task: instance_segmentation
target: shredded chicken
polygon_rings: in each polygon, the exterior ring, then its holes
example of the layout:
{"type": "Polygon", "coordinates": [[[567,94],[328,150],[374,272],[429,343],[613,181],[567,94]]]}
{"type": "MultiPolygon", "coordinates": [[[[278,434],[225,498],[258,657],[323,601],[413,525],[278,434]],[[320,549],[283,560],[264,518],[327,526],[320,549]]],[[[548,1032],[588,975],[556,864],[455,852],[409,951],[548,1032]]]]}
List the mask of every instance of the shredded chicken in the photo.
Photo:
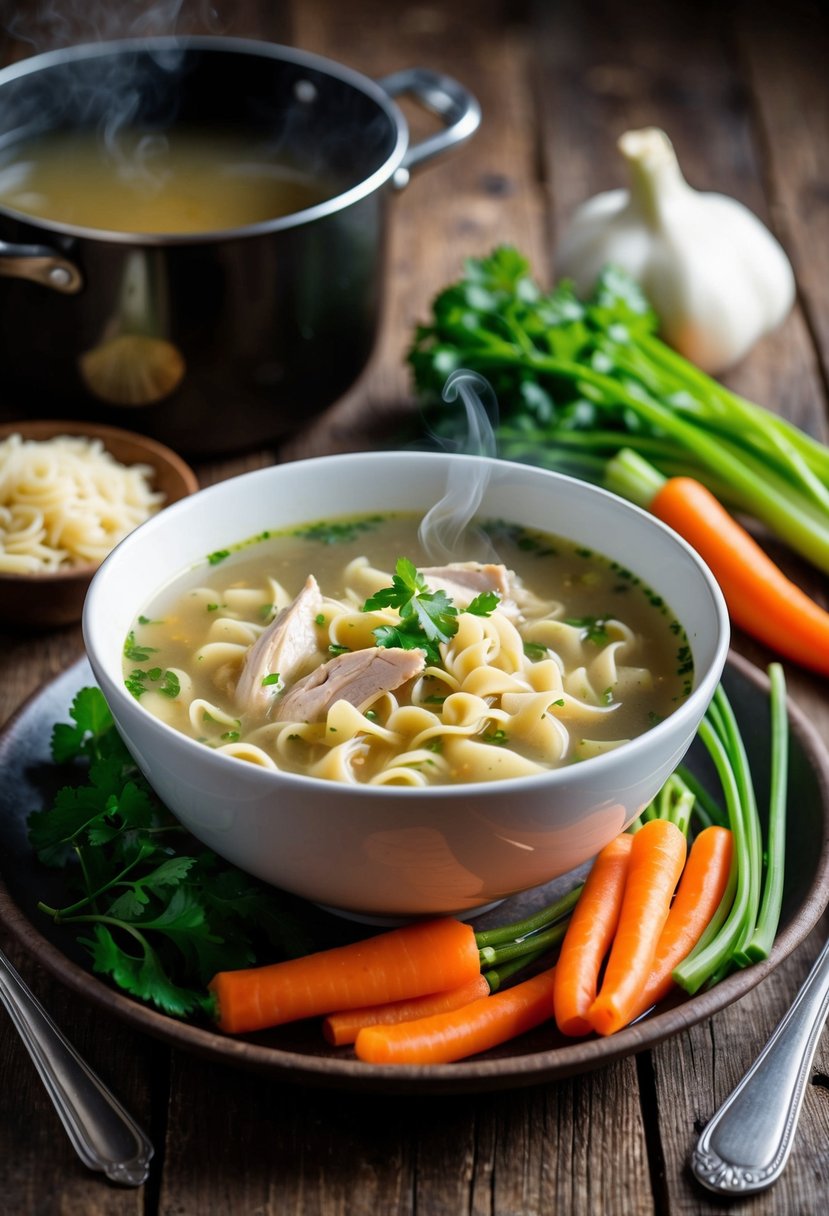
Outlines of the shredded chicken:
{"type": "Polygon", "coordinates": [[[422,568],[421,572],[431,590],[443,590],[451,597],[455,606],[460,610],[465,609],[475,597],[483,592],[492,591],[497,593],[502,602],[510,598],[509,576],[506,567],[501,564],[484,564],[469,562],[467,563],[452,563],[447,566],[422,568]]]}
{"type": "Polygon", "coordinates": [[[270,675],[279,674],[281,686],[294,680],[318,653],[315,620],[322,606],[322,594],[314,577],[310,574],[303,588],[291,604],[280,612],[274,620],[253,644],[247,653],[235,690],[235,700],[240,710],[250,713],[265,713],[272,704],[275,688],[271,685],[263,685],[263,680],[270,675]]]}
{"type": "Polygon", "coordinates": [[[342,654],[332,659],[300,680],[275,702],[272,718],[279,720],[310,722],[322,720],[336,700],[345,700],[359,709],[366,705],[382,692],[392,691],[422,672],[425,666],[425,654],[421,649],[407,650],[400,648],[373,647],[342,654]]]}

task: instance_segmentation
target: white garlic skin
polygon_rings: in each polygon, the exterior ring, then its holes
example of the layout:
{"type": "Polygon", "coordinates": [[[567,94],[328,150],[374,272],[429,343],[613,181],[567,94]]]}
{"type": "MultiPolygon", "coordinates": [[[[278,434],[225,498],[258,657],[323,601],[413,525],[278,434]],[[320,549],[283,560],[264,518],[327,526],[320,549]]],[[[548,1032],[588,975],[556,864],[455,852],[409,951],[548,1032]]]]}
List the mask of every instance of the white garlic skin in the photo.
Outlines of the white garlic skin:
{"type": "Polygon", "coordinates": [[[557,276],[572,279],[580,295],[590,294],[603,267],[616,264],[639,283],[659,317],[662,338],[707,373],[719,374],[738,362],[761,336],[783,322],[795,299],[795,278],[785,251],[759,219],[745,205],[723,194],[695,191],[683,178],[671,143],[663,132],[653,128],[625,133],[618,144],[631,170],[631,188],[613,190],[593,197],[577,209],[556,251],[557,276]]]}

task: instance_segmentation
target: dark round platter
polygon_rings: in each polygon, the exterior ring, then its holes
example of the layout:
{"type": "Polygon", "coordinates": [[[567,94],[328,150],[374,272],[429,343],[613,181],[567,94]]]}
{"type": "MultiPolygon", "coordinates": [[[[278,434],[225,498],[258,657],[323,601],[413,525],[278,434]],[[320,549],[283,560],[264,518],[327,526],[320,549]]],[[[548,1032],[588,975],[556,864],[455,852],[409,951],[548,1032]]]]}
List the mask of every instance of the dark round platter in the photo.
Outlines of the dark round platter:
{"type": "MultiPolygon", "coordinates": [[[[0,735],[0,919],[45,968],[97,1008],[173,1045],[214,1059],[268,1073],[281,1080],[375,1092],[468,1092],[525,1086],[574,1075],[652,1046],[721,1010],[748,992],[801,943],[816,924],[829,897],[829,756],[813,727],[793,703],[788,710],[791,731],[786,881],[782,919],[770,958],[735,973],[710,990],[691,997],[679,995],[633,1025],[606,1039],[565,1040],[549,1024],[498,1049],[457,1064],[434,1066],[370,1066],[357,1061],[350,1049],[328,1048],[316,1024],[305,1023],[240,1038],[229,1038],[207,1027],[173,1019],[126,996],[93,974],[70,934],[48,921],[37,909],[37,900],[55,897],[60,873],[47,870],[33,856],[26,832],[27,813],[47,804],[59,781],[49,756],[51,724],[66,719],[72,698],[80,688],[93,682],[91,669],[81,660],[27,702],[0,735]]],[[[767,677],[740,657],[731,655],[723,679],[747,746],[762,814],[767,799],[769,744],[767,677]]],[[[479,923],[507,923],[548,902],[573,883],[570,877],[510,900],[485,916],[479,923]]],[[[713,781],[703,750],[695,745],[687,759],[690,766],[707,785],[713,781]]]]}

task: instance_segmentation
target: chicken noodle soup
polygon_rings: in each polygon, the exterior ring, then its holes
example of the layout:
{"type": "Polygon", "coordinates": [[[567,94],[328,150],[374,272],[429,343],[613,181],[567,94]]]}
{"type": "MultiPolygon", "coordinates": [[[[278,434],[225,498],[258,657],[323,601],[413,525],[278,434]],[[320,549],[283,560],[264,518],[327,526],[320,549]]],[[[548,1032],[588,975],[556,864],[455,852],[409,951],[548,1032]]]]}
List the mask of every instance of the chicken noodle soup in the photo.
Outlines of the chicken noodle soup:
{"type": "Polygon", "coordinates": [[[419,545],[416,516],[399,514],[346,520],[260,537],[218,554],[165,590],[139,617],[124,646],[124,678],[145,709],[205,745],[253,764],[340,782],[410,786],[489,781],[535,774],[598,754],[648,730],[689,695],[693,679],[687,638],[668,607],[627,570],[569,542],[497,521],[481,525],[495,557],[434,567],[419,545]]]}

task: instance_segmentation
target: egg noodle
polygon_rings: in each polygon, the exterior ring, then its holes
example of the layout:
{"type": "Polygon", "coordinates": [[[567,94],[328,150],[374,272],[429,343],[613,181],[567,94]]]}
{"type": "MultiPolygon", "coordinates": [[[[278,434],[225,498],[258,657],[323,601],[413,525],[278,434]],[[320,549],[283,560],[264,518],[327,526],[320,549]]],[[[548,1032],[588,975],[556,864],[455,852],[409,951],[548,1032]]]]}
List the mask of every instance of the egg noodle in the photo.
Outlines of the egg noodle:
{"type": "Polygon", "coordinates": [[[158,509],[164,496],[151,488],[152,468],[144,464],[126,466],[115,460],[99,439],[67,435],[39,441],[13,434],[0,443],[0,572],[14,574],[49,572],[78,565],[99,563],[119,540],[158,509]]]}
{"type": "MultiPolygon", "coordinates": [[[[194,586],[185,594],[186,606],[155,625],[171,631],[192,656],[192,664],[165,670],[176,693],[153,684],[141,691],[141,704],[172,726],[226,754],[266,768],[297,772],[338,782],[374,785],[422,786],[507,779],[540,773],[618,746],[625,739],[614,731],[625,719],[619,711],[626,698],[645,700],[653,696],[653,672],[636,661],[642,641],[622,620],[604,619],[602,645],[588,639],[584,626],[566,622],[562,603],[540,599],[511,574],[510,597],[486,616],[460,610],[456,635],[440,646],[440,665],[427,664],[423,672],[393,692],[381,692],[360,707],[338,699],[318,721],[277,720],[276,714],[244,714],[232,697],[247,654],[262,630],[262,604],[271,606],[274,615],[291,604],[292,596],[271,576],[254,585],[224,587],[194,586]]],[[[390,583],[391,575],[360,557],[347,563],[339,585],[346,587],[343,598],[324,597],[317,619],[317,665],[337,654],[376,646],[375,628],[400,621],[396,609],[364,610],[365,600],[390,583]]],[[[166,653],[148,645],[155,636],[152,627],[136,631],[153,663],[163,662],[166,653]]]]}

